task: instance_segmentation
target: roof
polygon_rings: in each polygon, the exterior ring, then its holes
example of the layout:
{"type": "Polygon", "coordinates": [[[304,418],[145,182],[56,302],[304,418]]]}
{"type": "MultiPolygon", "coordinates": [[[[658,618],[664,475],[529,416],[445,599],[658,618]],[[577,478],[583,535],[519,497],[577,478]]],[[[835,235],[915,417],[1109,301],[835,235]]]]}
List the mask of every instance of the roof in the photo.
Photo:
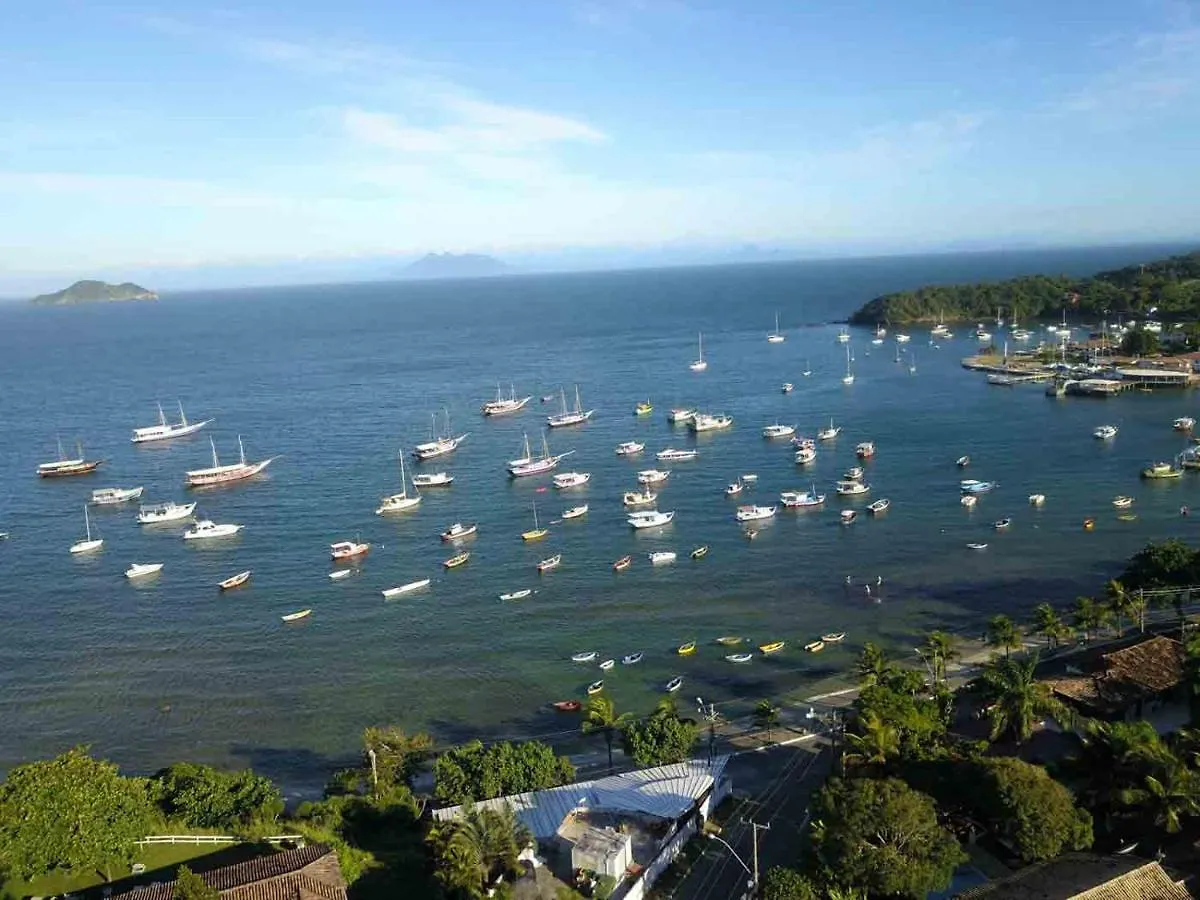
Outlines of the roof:
{"type": "Polygon", "coordinates": [[[1183,678],[1185,653],[1179,641],[1165,636],[1156,636],[1120,650],[1105,654],[1100,657],[1099,671],[1086,675],[1046,679],[1046,683],[1057,693],[1066,698],[1101,711],[1111,711],[1126,707],[1140,699],[1167,691],[1178,685],[1183,678]]]}
{"type": "MultiPolygon", "coordinates": [[[[476,804],[476,808],[499,810],[508,804],[520,820],[537,839],[554,836],[563,820],[574,810],[580,808],[638,813],[665,819],[674,819],[686,813],[719,779],[728,761],[728,755],[713,758],[711,766],[704,760],[689,760],[682,763],[633,771],[599,779],[484,801],[476,804]]],[[[449,821],[461,814],[458,806],[434,811],[433,816],[437,821],[449,821]]]]}
{"type": "Polygon", "coordinates": [[[1174,881],[1157,863],[1119,855],[1102,856],[1078,852],[1026,868],[1006,878],[977,887],[956,896],[958,900],[1191,900],[1191,894],[1182,884],[1174,881]]]}
{"type": "MultiPolygon", "coordinates": [[[[300,871],[334,853],[328,845],[312,844],[303,847],[266,855],[240,863],[199,873],[207,883],[220,891],[224,900],[332,900],[345,900],[345,887],[330,885],[300,871]]],[[[174,881],[139,887],[115,896],[112,900],[172,900],[174,892],[174,881]]]]}

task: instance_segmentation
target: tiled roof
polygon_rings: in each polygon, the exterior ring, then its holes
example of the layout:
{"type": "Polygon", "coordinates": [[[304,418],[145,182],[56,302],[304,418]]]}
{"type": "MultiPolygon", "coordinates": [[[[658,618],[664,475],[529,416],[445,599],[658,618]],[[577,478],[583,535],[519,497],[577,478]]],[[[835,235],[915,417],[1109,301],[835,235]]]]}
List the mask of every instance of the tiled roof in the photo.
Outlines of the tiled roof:
{"type": "MultiPolygon", "coordinates": [[[[322,844],[312,844],[304,847],[266,855],[241,863],[200,873],[206,882],[220,891],[224,900],[345,900],[345,888],[324,883],[300,871],[333,853],[332,849],[322,844]]],[[[135,888],[130,891],[114,896],[112,900],[172,900],[174,892],[174,881],[135,888]]]]}
{"type": "Polygon", "coordinates": [[[1100,671],[1087,675],[1047,679],[1045,683],[1061,696],[1100,711],[1119,710],[1139,700],[1174,688],[1182,680],[1185,654],[1182,645],[1173,638],[1157,636],[1126,648],[1102,655],[1100,659],[1100,671]]]}
{"type": "Polygon", "coordinates": [[[1069,854],[1060,858],[1026,868],[1006,878],[977,887],[956,896],[958,900],[1191,900],[1192,896],[1186,888],[1172,880],[1158,863],[1122,856],[1101,856],[1090,854],[1069,854]]]}

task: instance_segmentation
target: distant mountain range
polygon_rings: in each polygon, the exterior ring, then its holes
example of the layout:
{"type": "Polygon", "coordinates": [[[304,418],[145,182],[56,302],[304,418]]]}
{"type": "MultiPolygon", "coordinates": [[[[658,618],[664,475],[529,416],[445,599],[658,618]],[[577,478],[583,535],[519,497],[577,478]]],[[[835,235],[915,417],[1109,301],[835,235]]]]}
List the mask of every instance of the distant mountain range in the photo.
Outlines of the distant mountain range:
{"type": "Polygon", "coordinates": [[[34,297],[31,302],[40,305],[74,305],[83,303],[158,300],[158,294],[131,282],[112,284],[96,280],[81,280],[62,290],[34,297]]]}
{"type": "Polygon", "coordinates": [[[438,254],[430,253],[410,264],[401,271],[401,278],[412,279],[464,278],[485,277],[514,273],[514,269],[503,262],[491,256],[480,254],[456,254],[448,253],[438,254]]]}

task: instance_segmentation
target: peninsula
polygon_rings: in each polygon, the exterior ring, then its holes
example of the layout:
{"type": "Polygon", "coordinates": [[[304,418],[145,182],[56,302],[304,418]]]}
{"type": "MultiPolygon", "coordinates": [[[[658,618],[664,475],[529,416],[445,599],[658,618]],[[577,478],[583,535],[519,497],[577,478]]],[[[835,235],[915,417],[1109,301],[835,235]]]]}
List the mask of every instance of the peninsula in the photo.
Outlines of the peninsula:
{"type": "Polygon", "coordinates": [[[38,305],[57,306],[74,305],[84,303],[158,300],[158,293],[129,282],[115,285],[96,280],[81,280],[62,290],[34,297],[31,302],[38,305]]]}
{"type": "Polygon", "coordinates": [[[467,278],[484,277],[513,273],[513,269],[501,261],[488,255],[474,254],[430,253],[410,264],[401,273],[402,277],[412,279],[467,278]]]}
{"type": "Polygon", "coordinates": [[[1082,279],[1050,275],[1031,275],[998,282],[923,287],[916,290],[891,293],[874,298],[855,312],[848,321],[863,325],[984,320],[996,315],[999,307],[1012,319],[1027,320],[1057,317],[1063,308],[1098,317],[1123,315],[1141,318],[1151,315],[1168,319],[1200,319],[1200,250],[1187,254],[1104,272],[1082,279]]]}

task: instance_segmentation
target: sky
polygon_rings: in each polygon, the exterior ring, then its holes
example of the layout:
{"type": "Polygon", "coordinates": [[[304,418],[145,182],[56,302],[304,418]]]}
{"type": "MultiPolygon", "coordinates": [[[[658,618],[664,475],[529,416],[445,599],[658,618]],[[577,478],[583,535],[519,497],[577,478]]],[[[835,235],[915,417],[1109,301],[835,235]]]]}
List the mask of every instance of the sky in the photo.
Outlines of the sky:
{"type": "Polygon", "coordinates": [[[336,267],[434,252],[482,252],[547,267],[602,251],[610,261],[665,247],[723,249],[755,244],[810,255],[1020,242],[1056,244],[1167,240],[1200,235],[1200,0],[993,0],[986,2],[823,0],[342,0],[243,5],[182,0],[166,3],[0,0],[0,291],[54,288],[76,277],[154,273],[170,282],[279,264],[336,267]]]}

